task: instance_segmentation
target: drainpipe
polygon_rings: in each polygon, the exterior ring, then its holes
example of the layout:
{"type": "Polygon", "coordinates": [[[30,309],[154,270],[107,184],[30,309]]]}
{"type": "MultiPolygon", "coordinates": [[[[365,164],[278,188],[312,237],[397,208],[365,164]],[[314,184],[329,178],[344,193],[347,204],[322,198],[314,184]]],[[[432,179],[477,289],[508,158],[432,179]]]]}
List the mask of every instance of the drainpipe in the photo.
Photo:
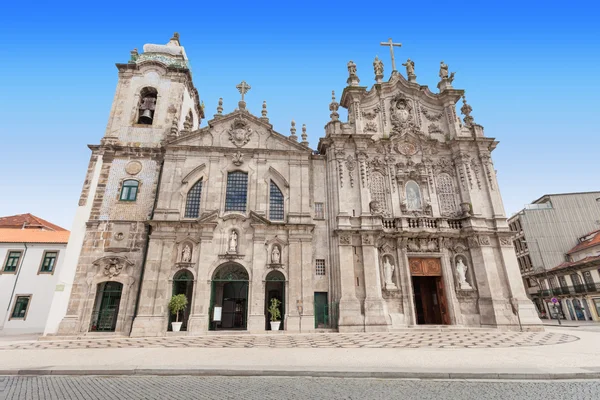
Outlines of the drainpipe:
{"type": "MultiPolygon", "coordinates": [[[[143,282],[146,263],[151,231],[151,225],[148,226],[148,231],[144,249],[143,254],[140,277],[136,299],[135,307],[133,317],[133,321],[137,316],[138,312],[141,293],[142,282],[143,282]]],[[[154,212],[157,206],[160,186],[163,171],[164,159],[160,165],[159,174],[156,189],[156,194],[154,202],[149,216],[149,220],[153,220],[154,212]]]]}
{"type": "Polygon", "coordinates": [[[24,242],[23,244],[25,249],[19,266],[18,267],[16,276],[12,291],[9,299],[7,307],[6,316],[3,320],[2,322],[2,326],[0,326],[0,330],[2,330],[6,321],[9,316],[9,312],[12,301],[16,288],[19,276],[26,256],[27,250],[28,248],[26,243],[24,242]]]}

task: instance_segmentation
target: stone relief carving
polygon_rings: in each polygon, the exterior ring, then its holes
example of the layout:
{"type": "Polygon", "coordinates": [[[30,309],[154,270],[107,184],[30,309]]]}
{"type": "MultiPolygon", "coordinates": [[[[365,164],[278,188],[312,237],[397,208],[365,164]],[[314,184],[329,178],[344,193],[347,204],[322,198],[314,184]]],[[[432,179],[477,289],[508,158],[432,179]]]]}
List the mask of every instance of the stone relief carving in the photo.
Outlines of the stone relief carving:
{"type": "Polygon", "coordinates": [[[337,160],[338,168],[338,172],[340,184],[340,187],[343,187],[343,172],[344,172],[343,168],[345,153],[343,150],[336,150],[335,155],[337,160]]]}
{"type": "Polygon", "coordinates": [[[142,169],[142,164],[138,161],[131,161],[126,165],[125,170],[129,175],[137,175],[142,169]]]}
{"type": "Polygon", "coordinates": [[[340,239],[340,244],[345,245],[350,245],[351,243],[351,237],[348,235],[341,235],[339,241],[340,239]]]}
{"type": "Polygon", "coordinates": [[[491,242],[489,236],[481,236],[480,235],[479,240],[480,245],[485,246],[490,246],[491,244],[491,242]]]}
{"type": "Polygon", "coordinates": [[[442,118],[443,114],[441,113],[437,113],[424,109],[426,108],[421,108],[421,111],[427,120],[435,122],[435,121],[439,121],[442,118]]]}
{"type": "Polygon", "coordinates": [[[349,177],[350,179],[350,183],[351,187],[354,187],[354,172],[356,165],[356,163],[352,155],[348,155],[348,156],[345,163],[348,170],[349,177]]]}
{"type": "Polygon", "coordinates": [[[493,171],[493,166],[491,162],[491,158],[489,154],[482,154],[481,153],[480,158],[487,177],[489,185],[491,190],[495,190],[493,171]]]}
{"type": "Polygon", "coordinates": [[[482,190],[481,189],[481,182],[479,165],[477,163],[475,159],[472,159],[470,165],[471,170],[472,170],[475,177],[478,189],[482,190]]]}
{"type": "Polygon", "coordinates": [[[412,102],[401,94],[398,94],[392,99],[390,109],[390,117],[392,125],[392,135],[399,135],[401,136],[409,132],[416,133],[420,133],[414,122],[412,102]]]}
{"type": "Polygon", "coordinates": [[[376,118],[378,112],[379,112],[378,108],[377,108],[372,111],[363,111],[362,113],[362,117],[368,120],[372,120],[376,118]]]}
{"type": "Polygon", "coordinates": [[[508,246],[512,247],[513,246],[512,241],[513,240],[509,237],[500,237],[499,241],[500,241],[501,246],[508,246]]]}
{"type": "Polygon", "coordinates": [[[232,161],[234,165],[239,166],[243,164],[243,154],[239,151],[232,156],[232,161]]]}
{"type": "Polygon", "coordinates": [[[103,275],[107,276],[110,279],[115,277],[121,274],[125,267],[133,265],[133,263],[127,259],[123,257],[116,256],[114,257],[104,257],[95,261],[93,264],[101,270],[103,275]]]}
{"type": "Polygon", "coordinates": [[[366,236],[362,236],[362,244],[365,245],[372,245],[373,243],[373,238],[369,235],[364,235],[366,236]]]}
{"type": "Polygon", "coordinates": [[[359,164],[360,173],[362,185],[364,186],[366,185],[367,175],[367,156],[365,152],[359,152],[358,154],[357,152],[357,157],[359,164]]]}
{"type": "Polygon", "coordinates": [[[435,252],[439,251],[439,245],[438,240],[434,239],[428,239],[424,238],[418,239],[414,238],[410,238],[407,242],[407,247],[408,251],[413,252],[435,252]]]}
{"type": "Polygon", "coordinates": [[[236,118],[233,122],[230,129],[228,131],[229,139],[236,147],[241,147],[248,143],[253,132],[248,123],[244,120],[240,118],[236,118]]]}
{"type": "Polygon", "coordinates": [[[418,146],[413,143],[409,141],[403,141],[398,143],[393,147],[396,152],[406,156],[411,156],[415,155],[418,151],[418,146]]]}
{"type": "Polygon", "coordinates": [[[467,237],[468,245],[470,248],[478,248],[480,245],[479,241],[477,237],[467,237]]]}
{"type": "Polygon", "coordinates": [[[440,127],[433,123],[432,123],[428,125],[428,133],[431,134],[437,133],[439,134],[443,134],[443,130],[440,127]]]}
{"type": "Polygon", "coordinates": [[[377,124],[374,122],[368,121],[370,122],[366,122],[364,130],[366,132],[377,132],[377,124]]]}

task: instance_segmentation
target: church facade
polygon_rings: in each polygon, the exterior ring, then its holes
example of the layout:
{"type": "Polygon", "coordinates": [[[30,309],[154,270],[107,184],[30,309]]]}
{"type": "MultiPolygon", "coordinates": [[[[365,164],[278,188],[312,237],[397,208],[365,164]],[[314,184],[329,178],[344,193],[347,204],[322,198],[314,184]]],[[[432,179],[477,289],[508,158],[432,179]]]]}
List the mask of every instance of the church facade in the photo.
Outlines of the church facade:
{"type": "Polygon", "coordinates": [[[437,94],[416,83],[413,61],[406,61],[407,78],[394,69],[389,80],[383,82],[383,64],[377,58],[373,65],[377,83],[370,88],[361,85],[354,62],[349,62],[347,84],[339,101],[332,95],[330,120],[315,152],[309,148],[305,129],[292,126],[287,137],[273,130],[265,103],[259,117],[247,111],[244,96],[251,87],[243,81],[238,87],[242,97],[233,113],[223,113],[222,100],[206,125],[200,128],[205,111],[194,86],[184,50],[176,33],[167,45],[145,45],[143,54],[133,50],[128,64],[118,64],[119,80],[106,132],[99,145],[91,145],[92,154],[79,205],[80,241],[69,245],[78,252],[66,314],[58,327],[58,335],[78,335],[89,332],[113,332],[134,336],[164,336],[176,318],[167,308],[172,295],[184,294],[189,302],[178,318],[187,334],[202,334],[212,330],[244,330],[259,332],[271,329],[268,309],[274,298],[282,317],[281,330],[308,332],[325,329],[343,332],[384,331],[424,325],[542,329],[539,318],[523,287],[490,154],[498,142],[484,136],[483,128],[475,123],[463,91],[451,87],[454,76],[442,62],[437,94]],[[455,109],[462,96],[464,120],[459,120],[455,109]],[[348,121],[339,120],[339,106],[348,109],[348,121]]]}

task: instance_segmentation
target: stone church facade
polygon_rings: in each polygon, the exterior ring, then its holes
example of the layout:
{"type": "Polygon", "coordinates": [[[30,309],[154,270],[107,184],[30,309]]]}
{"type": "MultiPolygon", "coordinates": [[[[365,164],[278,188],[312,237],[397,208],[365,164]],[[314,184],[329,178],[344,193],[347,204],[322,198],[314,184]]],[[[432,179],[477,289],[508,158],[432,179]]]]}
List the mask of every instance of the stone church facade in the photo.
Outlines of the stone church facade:
{"type": "Polygon", "coordinates": [[[424,324],[489,327],[540,329],[541,324],[524,291],[490,154],[498,142],[484,136],[483,128],[474,122],[467,100],[463,103],[464,122],[456,116],[456,105],[465,92],[452,87],[453,76],[442,62],[438,94],[415,82],[414,65],[407,61],[407,80],[395,70],[388,81],[383,81],[383,63],[375,59],[376,84],[370,88],[361,86],[354,63],[348,63],[348,80],[339,103],[332,95],[330,120],[315,152],[309,148],[304,128],[298,136],[294,122],[289,137],[278,133],[269,122],[265,103],[260,117],[247,112],[244,97],[250,86],[243,82],[238,86],[242,99],[233,113],[223,113],[222,100],[206,126],[199,125],[206,117],[188,67],[186,54],[176,33],[167,45],[145,45],[143,54],[133,50],[128,64],[118,64],[119,80],[105,136],[98,145],[91,145],[92,154],[79,205],[88,211],[79,213],[84,231],[67,312],[58,329],[59,336],[105,331],[136,336],[165,335],[175,318],[168,312],[168,303],[173,294],[185,294],[189,302],[180,319],[187,334],[201,334],[213,330],[246,330],[254,332],[270,330],[267,308],[273,298],[281,300],[282,330],[307,332],[324,329],[351,331],[387,331],[424,324]],[[348,122],[339,121],[339,106],[348,109],[348,122]]]}

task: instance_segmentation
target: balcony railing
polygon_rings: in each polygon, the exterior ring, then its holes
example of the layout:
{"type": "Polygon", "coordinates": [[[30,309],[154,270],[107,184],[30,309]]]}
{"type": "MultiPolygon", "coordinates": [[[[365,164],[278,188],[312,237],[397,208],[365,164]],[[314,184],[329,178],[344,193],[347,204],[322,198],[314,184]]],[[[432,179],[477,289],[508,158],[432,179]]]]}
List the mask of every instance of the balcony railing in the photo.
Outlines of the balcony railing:
{"type": "Polygon", "coordinates": [[[383,218],[383,230],[392,232],[397,231],[422,230],[460,230],[462,227],[462,220],[442,218],[419,217],[403,217],[399,218],[383,218]]]}
{"type": "Polygon", "coordinates": [[[551,297],[561,295],[571,295],[579,293],[593,293],[599,291],[598,286],[594,283],[586,285],[564,286],[558,288],[539,290],[531,294],[535,293],[542,297],[551,297]]]}

